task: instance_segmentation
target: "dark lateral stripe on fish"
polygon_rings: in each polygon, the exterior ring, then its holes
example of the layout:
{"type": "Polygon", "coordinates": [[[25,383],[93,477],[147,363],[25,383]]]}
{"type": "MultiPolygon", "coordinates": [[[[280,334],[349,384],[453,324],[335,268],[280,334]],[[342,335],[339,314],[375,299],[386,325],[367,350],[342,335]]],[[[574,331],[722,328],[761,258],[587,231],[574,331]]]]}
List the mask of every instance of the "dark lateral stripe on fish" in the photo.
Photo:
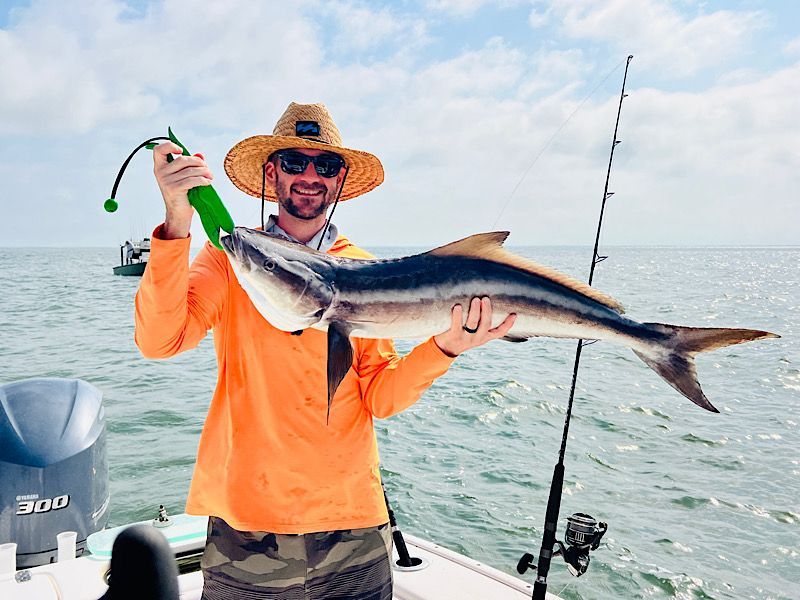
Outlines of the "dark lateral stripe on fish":
{"type": "MultiPolygon", "coordinates": [[[[340,289],[346,288],[355,291],[363,289],[376,289],[399,290],[416,287],[420,284],[419,275],[423,273],[426,279],[436,280],[440,283],[454,284],[465,278],[476,279],[492,278],[500,282],[516,282],[524,286],[534,283],[568,294],[572,293],[591,300],[619,312],[622,306],[610,297],[582,283],[548,268],[540,267],[540,271],[523,269],[507,262],[486,261],[475,257],[457,255],[444,257],[434,254],[427,253],[402,259],[367,261],[363,264],[343,263],[337,273],[337,284],[340,289]]],[[[515,256],[504,251],[509,256],[515,256]]]]}

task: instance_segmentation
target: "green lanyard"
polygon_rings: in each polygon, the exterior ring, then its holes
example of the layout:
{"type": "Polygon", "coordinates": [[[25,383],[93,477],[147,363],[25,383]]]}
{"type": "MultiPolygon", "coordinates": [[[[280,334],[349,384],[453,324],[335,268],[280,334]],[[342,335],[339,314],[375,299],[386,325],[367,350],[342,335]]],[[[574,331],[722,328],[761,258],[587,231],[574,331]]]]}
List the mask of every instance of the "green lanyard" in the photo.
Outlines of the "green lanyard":
{"type": "MultiPolygon", "coordinates": [[[[203,227],[211,243],[218,248],[222,249],[219,239],[221,230],[231,234],[235,226],[231,217],[218,194],[211,185],[194,187],[188,191],[188,199],[190,204],[199,214],[203,227]]],[[[168,138],[158,137],[147,140],[141,144],[131,153],[123,164],[118,174],[110,196],[104,203],[104,207],[107,212],[115,212],[119,206],[116,200],[116,192],[124,172],[134,155],[142,148],[153,149],[158,141],[171,141],[180,147],[184,156],[191,155],[187,148],[176,138],[172,130],[168,128],[168,138]]],[[[171,163],[174,159],[171,155],[167,155],[167,161],[171,163]]]]}

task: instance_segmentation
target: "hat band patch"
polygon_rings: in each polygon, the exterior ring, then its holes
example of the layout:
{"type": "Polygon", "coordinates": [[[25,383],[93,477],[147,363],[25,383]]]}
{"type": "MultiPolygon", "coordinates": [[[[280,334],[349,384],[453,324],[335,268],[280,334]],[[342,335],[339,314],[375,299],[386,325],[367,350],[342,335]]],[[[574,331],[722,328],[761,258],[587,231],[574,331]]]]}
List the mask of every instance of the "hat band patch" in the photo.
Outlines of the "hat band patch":
{"type": "Polygon", "coordinates": [[[320,136],[320,127],[318,122],[314,121],[296,121],[296,135],[299,137],[316,137],[320,136]]]}

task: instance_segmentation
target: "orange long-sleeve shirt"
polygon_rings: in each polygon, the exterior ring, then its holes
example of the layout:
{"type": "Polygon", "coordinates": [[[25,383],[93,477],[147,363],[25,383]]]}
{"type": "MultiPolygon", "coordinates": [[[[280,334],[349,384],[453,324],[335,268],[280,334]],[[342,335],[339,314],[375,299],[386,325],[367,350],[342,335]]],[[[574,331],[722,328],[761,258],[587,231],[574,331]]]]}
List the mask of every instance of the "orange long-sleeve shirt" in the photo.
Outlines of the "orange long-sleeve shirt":
{"type": "MultiPolygon", "coordinates": [[[[351,339],[354,347],[353,367],[346,375],[332,401],[330,423],[326,424],[327,390],[327,334],[308,328],[300,336],[275,329],[259,314],[239,284],[225,254],[207,243],[189,268],[189,239],[163,240],[160,227],[153,232],[149,262],[136,297],[136,342],[145,358],[165,358],[194,347],[213,328],[218,367],[217,384],[202,433],[186,508],[189,514],[219,516],[236,529],[285,533],[303,533],[375,526],[388,521],[380,480],[378,451],[372,419],[391,416],[415,403],[436,377],[446,372],[453,360],[442,353],[431,338],[399,358],[390,340],[351,339]]],[[[340,236],[329,253],[352,258],[366,258],[370,255],[340,236]]]]}

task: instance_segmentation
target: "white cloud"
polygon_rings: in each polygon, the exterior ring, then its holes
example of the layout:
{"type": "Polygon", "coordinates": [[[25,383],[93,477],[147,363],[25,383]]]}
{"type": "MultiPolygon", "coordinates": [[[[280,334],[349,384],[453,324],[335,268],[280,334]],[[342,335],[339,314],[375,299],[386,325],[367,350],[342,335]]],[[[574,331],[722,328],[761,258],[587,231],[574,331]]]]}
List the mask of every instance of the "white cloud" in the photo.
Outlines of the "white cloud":
{"type": "MultiPolygon", "coordinates": [[[[108,78],[96,68],[96,60],[91,54],[93,49],[80,34],[62,25],[60,18],[72,13],[56,4],[48,6],[35,6],[13,31],[0,30],[0,78],[3,82],[3,93],[0,97],[0,131],[7,133],[32,133],[47,131],[67,133],[88,131],[98,123],[111,119],[125,119],[154,113],[159,107],[159,99],[142,88],[132,87],[121,81],[119,86],[108,85],[108,78]]],[[[119,10],[93,11],[85,26],[86,30],[91,31],[97,22],[115,22],[119,15],[119,10]]]]}
{"type": "MultiPolygon", "coordinates": [[[[800,131],[792,105],[800,94],[800,64],[744,82],[717,84],[695,94],[640,88],[629,80],[629,96],[624,107],[612,189],[616,190],[608,226],[608,243],[798,243],[800,237],[789,223],[800,222],[800,207],[794,202],[800,159],[795,147],[800,131]]],[[[382,127],[366,140],[387,163],[387,183],[376,195],[379,203],[358,208],[365,221],[379,222],[379,215],[391,204],[405,222],[425,224],[402,233],[412,243],[440,242],[492,226],[512,189],[547,140],[579,104],[574,94],[550,93],[531,99],[523,98],[526,80],[520,61],[514,62],[514,48],[485,47],[408,78],[405,87],[409,95],[398,101],[389,100],[376,116],[388,115],[382,127]],[[506,53],[504,63],[516,66],[497,85],[462,87],[467,80],[496,77],[496,62],[502,51],[506,53]],[[469,76],[464,75],[462,60],[472,65],[469,76]],[[510,87],[518,96],[503,94],[510,87]]],[[[513,230],[511,243],[585,243],[592,235],[618,101],[615,83],[581,108],[532,169],[497,226],[513,230]]]]}
{"type": "Polygon", "coordinates": [[[766,26],[765,14],[756,11],[740,12],[721,10],[688,17],[668,3],[656,0],[552,0],[542,13],[537,6],[533,10],[531,18],[533,25],[537,26],[556,18],[566,34],[576,39],[596,40],[610,43],[622,52],[635,54],[639,63],[647,68],[658,69],[666,76],[679,77],[693,74],[704,68],[718,65],[747,48],[752,33],[766,26]]]}
{"type": "Polygon", "coordinates": [[[536,28],[542,27],[546,25],[549,21],[550,16],[547,10],[540,11],[538,7],[534,6],[531,10],[528,17],[528,21],[531,27],[536,28]]]}
{"type": "Polygon", "coordinates": [[[526,75],[520,86],[520,96],[529,97],[546,92],[552,93],[557,90],[565,88],[573,88],[585,82],[584,78],[593,74],[593,65],[589,63],[580,49],[571,49],[567,50],[541,50],[533,54],[529,59],[531,69],[526,75]]]}
{"type": "Polygon", "coordinates": [[[793,56],[800,56],[800,36],[791,40],[785,45],[784,49],[784,53],[793,56]]]}
{"type": "Polygon", "coordinates": [[[763,243],[771,239],[776,243],[797,243],[800,239],[792,229],[778,224],[800,220],[800,209],[796,204],[796,174],[800,168],[800,156],[794,147],[800,128],[792,115],[792,104],[800,92],[800,68],[799,64],[748,83],[716,86],[701,93],[668,93],[657,90],[638,90],[626,107],[625,135],[634,157],[631,174],[635,192],[668,221],[686,220],[683,231],[658,233],[668,240],[672,233],[685,239],[718,241],[722,238],[741,243],[763,243]]]}
{"type": "Polygon", "coordinates": [[[432,11],[441,12],[460,17],[468,17],[473,15],[484,6],[491,5],[506,7],[520,4],[521,0],[481,0],[428,0],[424,3],[428,9],[432,11]]]}
{"type": "Polygon", "coordinates": [[[83,133],[103,124],[153,116],[171,110],[171,105],[213,102],[259,113],[274,95],[274,81],[298,79],[316,70],[323,53],[314,24],[298,16],[301,5],[293,3],[281,8],[280,18],[265,5],[247,2],[208,3],[201,12],[184,3],[173,1],[151,5],[142,19],[123,19],[124,5],[114,2],[69,4],[48,0],[33,4],[12,29],[0,32],[0,74],[9,93],[0,96],[0,131],[83,133]]]}
{"type": "MultiPolygon", "coordinates": [[[[0,127],[4,132],[39,133],[2,152],[3,206],[25,201],[48,208],[47,228],[22,207],[3,223],[0,238],[6,243],[32,243],[41,230],[51,244],[75,244],[74,230],[61,227],[78,213],[87,220],[81,228],[81,244],[114,244],[125,215],[144,214],[143,223],[155,225],[164,212],[145,158],[138,159],[125,180],[121,213],[112,218],[98,211],[120,163],[135,143],[172,125],[193,151],[204,151],[216,175],[215,185],[240,224],[257,222],[259,203],[238,193],[227,180],[220,165],[228,148],[247,135],[269,132],[289,101],[323,101],[330,107],[347,145],[376,153],[386,166],[386,183],[368,196],[337,208],[337,221],[358,243],[431,245],[492,227],[511,192],[541,148],[578,105],[587,88],[601,76],[585,51],[578,48],[529,50],[498,37],[436,60],[426,56],[422,47],[402,42],[421,24],[414,15],[400,15],[396,36],[382,44],[369,37],[353,42],[367,52],[335,58],[323,40],[340,38],[345,30],[301,4],[282,13],[279,26],[270,10],[243,0],[231,9],[215,3],[192,13],[178,1],[151,5],[146,13],[131,19],[120,6],[68,15],[55,3],[34,4],[18,24],[0,34],[0,43],[15,50],[14,65],[37,58],[42,68],[14,70],[16,88],[49,90],[54,102],[0,98],[0,127]],[[62,47],[61,53],[37,54],[35,29],[48,31],[48,48],[62,47]],[[64,133],[86,133],[72,141],[64,133]],[[42,153],[40,139],[53,149],[42,153]],[[58,202],[47,199],[55,190],[58,202]]],[[[616,192],[607,231],[609,243],[747,243],[790,242],[800,215],[793,198],[799,166],[794,142],[800,135],[793,102],[799,95],[800,65],[769,74],[747,66],[693,94],[636,87],[636,70],[643,68],[637,58],[621,126],[621,145],[612,182],[616,192]]],[[[524,180],[497,226],[512,229],[511,243],[585,243],[592,236],[616,108],[618,84],[612,79],[576,113],[524,180]]],[[[359,4],[359,23],[377,22],[376,31],[393,27],[384,11],[359,4]]],[[[198,224],[194,235],[205,238],[198,224]]]]}
{"type": "Polygon", "coordinates": [[[484,47],[478,50],[467,50],[454,58],[438,62],[420,71],[415,77],[420,87],[420,92],[424,89],[435,95],[445,94],[449,96],[470,96],[491,93],[499,95],[517,84],[523,72],[525,55],[521,52],[510,47],[498,36],[489,40],[484,47]]]}
{"type": "Polygon", "coordinates": [[[334,17],[337,26],[327,28],[335,32],[335,45],[341,49],[360,51],[387,46],[387,40],[392,40],[393,45],[409,45],[416,48],[428,42],[427,26],[424,20],[401,14],[396,10],[386,7],[375,9],[362,2],[345,2],[328,2],[319,7],[320,16],[330,15],[334,17]]]}

